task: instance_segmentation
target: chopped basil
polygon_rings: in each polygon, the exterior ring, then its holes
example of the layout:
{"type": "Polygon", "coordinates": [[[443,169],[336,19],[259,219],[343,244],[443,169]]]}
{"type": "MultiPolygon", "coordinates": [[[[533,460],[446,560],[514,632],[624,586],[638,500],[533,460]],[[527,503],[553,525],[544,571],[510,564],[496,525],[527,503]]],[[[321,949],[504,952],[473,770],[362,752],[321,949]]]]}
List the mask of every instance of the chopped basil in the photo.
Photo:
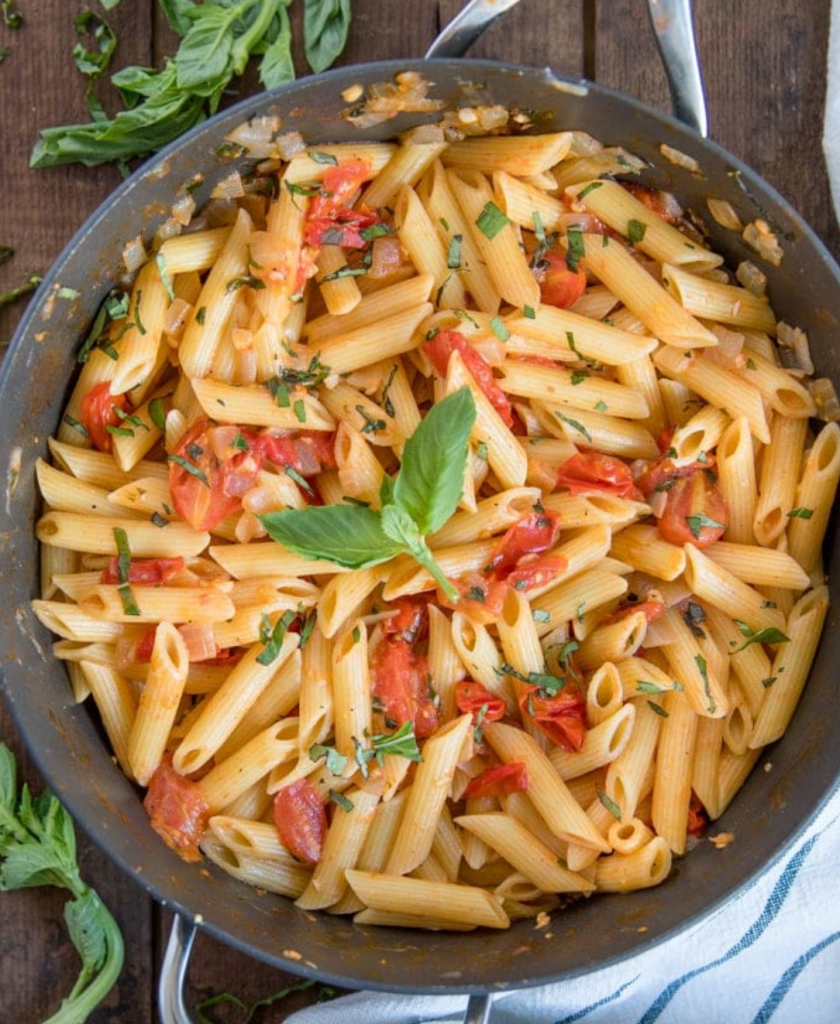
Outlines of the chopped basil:
{"type": "Polygon", "coordinates": [[[122,604],[124,614],[128,616],[139,616],[141,613],[139,607],[136,602],[131,586],[127,583],[121,585],[117,588],[122,604]]]}
{"type": "Polygon", "coordinates": [[[462,234],[454,234],[450,241],[447,257],[447,266],[449,269],[456,270],[461,268],[461,250],[463,239],[462,234]]]}
{"type": "Polygon", "coordinates": [[[127,413],[122,409],[115,406],[114,411],[117,416],[121,421],[129,423],[133,427],[149,432],[149,427],[135,415],[127,413]]]}
{"type": "Polygon", "coordinates": [[[584,244],[583,235],[580,228],[570,227],[567,233],[567,251],[566,260],[568,268],[573,272],[577,272],[579,262],[584,256],[585,249],[584,244]]]}
{"type": "Polygon", "coordinates": [[[603,413],[607,412],[608,406],[603,400],[599,400],[593,407],[596,412],[603,413]]]}
{"type": "Polygon", "coordinates": [[[601,187],[603,182],[597,181],[593,181],[582,190],[576,197],[579,201],[582,200],[593,191],[601,187]]]}
{"type": "Polygon", "coordinates": [[[229,281],[226,286],[226,292],[231,293],[236,291],[243,287],[248,286],[255,290],[262,290],[266,288],[265,282],[251,275],[245,275],[229,281]]]}
{"type": "Polygon", "coordinates": [[[364,434],[374,433],[385,429],[387,425],[384,420],[372,417],[362,405],[359,404],[354,407],[365,422],[360,432],[364,434]]]}
{"type": "Polygon", "coordinates": [[[128,312],[129,302],[129,296],[126,292],[112,291],[105,298],[98,309],[88,334],[81,344],[76,358],[78,363],[82,364],[86,362],[93,347],[99,343],[109,322],[125,318],[128,312]]]}
{"type": "Polygon", "coordinates": [[[510,224],[510,220],[499,208],[494,202],[488,201],[483,208],[476,221],[475,224],[488,240],[492,240],[504,227],[510,224]]]}
{"type": "Polygon", "coordinates": [[[348,504],[363,508],[369,508],[371,503],[351,496],[343,496],[343,501],[348,504]]]}
{"type": "Polygon", "coordinates": [[[555,414],[559,420],[579,433],[592,445],[592,438],[587,429],[579,422],[571,418],[566,416],[558,410],[555,410],[555,414]]]}
{"type": "Polygon", "coordinates": [[[147,331],[141,320],[140,314],[140,310],[142,298],[142,290],[138,290],[133,313],[134,323],[138,331],[141,335],[145,335],[147,331]]]}
{"type": "Polygon", "coordinates": [[[487,462],[488,456],[488,448],[486,443],[482,441],[477,444],[476,449],[476,453],[479,458],[487,462]]]}
{"type": "Polygon", "coordinates": [[[765,688],[770,688],[777,679],[779,677],[774,676],[768,677],[761,680],[762,686],[765,688]]]}
{"type": "Polygon", "coordinates": [[[168,461],[174,463],[201,481],[205,486],[210,487],[209,482],[207,477],[203,471],[181,456],[172,454],[168,456],[168,461]]]}
{"type": "Polygon", "coordinates": [[[466,598],[480,603],[484,603],[486,599],[486,591],[482,588],[478,586],[474,586],[467,590],[465,596],[466,598]]]}
{"type": "Polygon", "coordinates": [[[752,370],[756,370],[756,364],[752,358],[748,358],[745,365],[747,369],[752,370]]]}
{"type": "Polygon", "coordinates": [[[480,329],[480,325],[477,320],[469,314],[466,310],[460,309],[453,309],[452,312],[459,318],[467,321],[477,329],[480,329]]]}
{"type": "Polygon", "coordinates": [[[301,423],[306,423],[307,419],[306,407],[304,401],[301,399],[297,399],[293,404],[293,410],[297,420],[301,423]]]}
{"type": "Polygon", "coordinates": [[[651,709],[655,713],[661,717],[665,718],[669,718],[669,713],[662,707],[658,704],[651,700],[647,700],[647,704],[651,709]]]}
{"type": "Polygon", "coordinates": [[[168,520],[155,511],[151,517],[151,521],[153,525],[159,528],[163,528],[169,525],[168,520]]]}
{"type": "MultiPolygon", "coordinates": [[[[299,650],[303,650],[306,646],[309,640],[317,621],[317,609],[313,609],[312,612],[304,616],[304,619],[300,634],[299,650]]],[[[301,610],[300,604],[298,609],[301,610]]]]}
{"type": "Polygon", "coordinates": [[[368,241],[372,241],[376,238],[394,234],[394,229],[388,225],[383,223],[377,223],[361,229],[359,233],[363,240],[368,241]]]}
{"type": "Polygon", "coordinates": [[[551,620],[551,616],[548,611],[541,609],[533,609],[532,614],[533,620],[538,623],[545,624],[549,623],[551,620]]]}
{"type": "Polygon", "coordinates": [[[357,626],[353,629],[352,633],[353,645],[360,643],[361,635],[360,628],[357,626]]]}
{"type": "Polygon", "coordinates": [[[285,472],[309,497],[315,497],[315,492],[306,479],[296,470],[291,466],[284,466],[285,472]]]}
{"type": "Polygon", "coordinates": [[[644,240],[647,228],[646,224],[635,219],[629,219],[627,227],[627,237],[630,244],[634,246],[644,240]]]}
{"type": "Polygon", "coordinates": [[[321,284],[347,277],[364,276],[368,273],[367,267],[354,267],[344,266],[319,279],[319,283],[321,284]]]}
{"type": "Polygon", "coordinates": [[[757,631],[753,631],[747,623],[737,619],[732,621],[744,637],[746,638],[743,644],[731,653],[738,653],[751,645],[755,643],[764,644],[774,644],[790,642],[790,638],[775,627],[770,627],[757,631]]]}
{"type": "Polygon", "coordinates": [[[798,507],[793,509],[792,509],[786,513],[787,517],[792,518],[797,518],[807,520],[811,519],[814,513],[814,509],[802,507],[798,507]]]}
{"type": "Polygon", "coordinates": [[[306,182],[292,182],[284,179],[284,183],[287,190],[292,194],[308,197],[321,193],[322,187],[320,183],[312,181],[306,182]]]}
{"type": "Polygon", "coordinates": [[[290,407],[290,400],[289,389],[287,385],[281,381],[279,377],[275,376],[266,382],[269,391],[279,407],[284,408],[290,407]]]}
{"type": "Polygon", "coordinates": [[[638,692],[656,694],[660,694],[666,691],[663,688],[652,682],[640,679],[636,681],[636,687],[638,692]]]}
{"type": "Polygon", "coordinates": [[[499,339],[500,342],[505,343],[510,339],[510,332],[500,317],[496,316],[490,320],[490,327],[495,336],[499,339]]]}
{"type": "Polygon", "coordinates": [[[711,693],[711,689],[706,660],[703,656],[698,654],[694,659],[702,678],[705,693],[708,702],[707,709],[710,714],[714,714],[717,708],[717,706],[711,693]]]}
{"type": "Polygon", "coordinates": [[[231,445],[235,450],[242,451],[248,451],[249,447],[248,443],[244,436],[239,432],[238,432],[231,445]]]}
{"type": "Polygon", "coordinates": [[[155,426],[160,432],[165,432],[165,413],[163,401],[160,397],[156,397],[150,402],[149,409],[149,416],[155,426]]]}
{"type": "Polygon", "coordinates": [[[579,624],[583,622],[583,618],[585,613],[586,601],[580,603],[577,607],[576,612],[576,618],[579,624]]]}
{"type": "Polygon", "coordinates": [[[113,533],[117,549],[117,571],[118,579],[120,584],[126,584],[129,582],[131,562],[131,553],[127,533],[123,528],[117,527],[113,529],[113,533]]]}
{"type": "Polygon", "coordinates": [[[386,413],[390,418],[395,418],[395,409],[389,395],[390,390],[399,367],[396,363],[391,370],[389,375],[383,387],[381,395],[381,402],[386,413]]]}
{"type": "Polygon", "coordinates": [[[480,745],[483,741],[484,734],[482,726],[487,712],[489,709],[489,704],[485,702],[480,707],[476,716],[473,737],[475,745],[480,745]]]}
{"type": "Polygon", "coordinates": [[[439,218],[439,222],[443,228],[447,233],[450,231],[449,223],[444,217],[439,218]]]}
{"type": "Polygon", "coordinates": [[[571,385],[576,386],[584,382],[590,375],[589,371],[579,369],[572,372],[571,379],[571,385]]]}
{"type": "Polygon", "coordinates": [[[106,423],[105,428],[106,432],[114,436],[134,438],[134,432],[131,428],[115,426],[106,423]]]}
{"type": "Polygon", "coordinates": [[[353,810],[354,806],[352,802],[346,796],[334,789],[329,789],[329,800],[334,803],[345,812],[348,813],[353,810]]]}
{"type": "Polygon", "coordinates": [[[439,306],[443,297],[444,292],[447,286],[454,276],[450,273],[442,282],[437,290],[435,298],[435,305],[439,306]]]}
{"type": "Polygon", "coordinates": [[[159,251],[155,257],[155,261],[160,277],[162,283],[167,295],[171,302],[175,301],[176,297],[172,283],[167,270],[165,254],[159,251]]]}
{"type": "Polygon", "coordinates": [[[79,297],[80,293],[75,289],[68,287],[60,287],[56,293],[58,297],[69,300],[73,300],[79,297]]]}
{"type": "Polygon", "coordinates": [[[616,820],[620,821],[622,817],[622,813],[621,809],[600,787],[596,786],[596,793],[600,802],[616,820]]]}
{"type": "Polygon", "coordinates": [[[270,633],[265,628],[261,629],[260,638],[264,644],[264,650],[257,656],[256,661],[263,666],[267,666],[273,663],[277,658],[289,627],[297,615],[291,610],[287,610],[277,621],[270,633]]]}
{"type": "Polygon", "coordinates": [[[384,756],[401,756],[417,762],[423,761],[414,734],[414,721],[408,720],[397,731],[391,734],[379,734],[371,737],[372,753],[381,767],[383,763],[384,756]]]}
{"type": "Polygon", "coordinates": [[[321,151],[311,151],[307,154],[316,164],[337,166],[338,162],[337,158],[333,155],[329,153],[321,151]]]}
{"type": "Polygon", "coordinates": [[[88,432],[86,427],[80,422],[68,414],[63,417],[63,422],[78,432],[82,437],[89,437],[88,432]]]}
{"type": "Polygon", "coordinates": [[[700,639],[705,639],[707,634],[699,627],[706,619],[705,611],[699,604],[689,601],[685,612],[683,618],[691,633],[696,637],[700,639]]]}
{"type": "Polygon", "coordinates": [[[725,529],[725,524],[714,520],[702,514],[698,514],[685,517],[686,521],[693,536],[699,540],[702,528],[717,529],[725,529]]]}
{"type": "Polygon", "coordinates": [[[536,315],[534,309],[529,305],[525,305],[523,308],[523,314],[525,318],[531,319],[535,319],[536,315]]]}
{"type": "Polygon", "coordinates": [[[348,757],[339,753],[334,746],[331,746],[320,743],[315,743],[309,748],[308,755],[312,761],[317,761],[323,757],[326,759],[326,766],[330,773],[336,776],[342,775],[348,760],[348,757]]]}
{"type": "Polygon", "coordinates": [[[200,307],[197,312],[195,317],[196,321],[199,325],[204,325],[206,316],[206,307],[200,307]]]}

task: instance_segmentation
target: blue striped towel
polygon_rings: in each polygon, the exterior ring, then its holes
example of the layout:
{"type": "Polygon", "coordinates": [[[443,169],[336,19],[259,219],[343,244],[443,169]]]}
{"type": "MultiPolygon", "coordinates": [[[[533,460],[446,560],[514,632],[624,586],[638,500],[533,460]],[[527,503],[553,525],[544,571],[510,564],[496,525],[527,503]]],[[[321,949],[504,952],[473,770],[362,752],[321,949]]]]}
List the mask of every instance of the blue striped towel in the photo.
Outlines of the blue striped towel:
{"type": "MultiPolygon", "coordinates": [[[[701,924],[649,953],[571,981],[495,996],[491,1024],[706,1024],[839,1024],[840,1015],[840,791],[786,855],[746,891],[701,924]]],[[[467,1003],[464,996],[412,996],[362,992],[302,1011],[288,1018],[287,1024],[419,1024],[460,1021],[467,1003]]]]}

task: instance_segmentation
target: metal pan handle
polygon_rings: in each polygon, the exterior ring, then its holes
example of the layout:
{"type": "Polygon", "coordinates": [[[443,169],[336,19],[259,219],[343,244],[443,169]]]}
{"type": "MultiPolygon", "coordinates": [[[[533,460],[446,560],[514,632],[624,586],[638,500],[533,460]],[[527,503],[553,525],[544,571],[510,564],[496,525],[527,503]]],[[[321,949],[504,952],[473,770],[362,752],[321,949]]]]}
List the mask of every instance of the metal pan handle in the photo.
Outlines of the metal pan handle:
{"type": "Polygon", "coordinates": [[[666,72],[674,113],[677,118],[704,137],[708,135],[708,121],[706,103],[692,20],[691,0],[648,0],[648,10],[662,61],[666,72]]]}
{"type": "Polygon", "coordinates": [[[161,968],[161,974],[158,987],[158,1011],[162,1024],[194,1024],[184,1003],[184,985],[189,961],[197,929],[194,925],[181,915],[175,914],[161,968]]]}

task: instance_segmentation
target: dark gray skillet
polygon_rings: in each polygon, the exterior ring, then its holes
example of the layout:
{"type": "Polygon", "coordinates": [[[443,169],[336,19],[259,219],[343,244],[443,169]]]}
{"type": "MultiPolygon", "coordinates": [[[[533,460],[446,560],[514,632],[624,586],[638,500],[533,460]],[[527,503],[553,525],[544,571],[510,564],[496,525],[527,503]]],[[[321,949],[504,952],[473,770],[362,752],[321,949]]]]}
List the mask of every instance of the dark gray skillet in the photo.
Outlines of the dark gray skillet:
{"type": "MultiPolygon", "coordinates": [[[[713,244],[733,264],[755,256],[736,235],[713,224],[704,204],[709,193],[730,201],[745,223],[762,216],[779,232],[786,252],[781,267],[764,266],[778,315],[808,331],[818,372],[831,375],[837,364],[840,272],[819,240],[784,200],[739,160],[683,124],[625,96],[585,81],[559,78],[552,73],[486,61],[440,60],[384,62],[334,71],[243,102],[189,133],[124,183],[81,228],[47,276],[14,339],[0,379],[0,434],[3,438],[0,546],[6,612],[1,620],[2,688],[19,728],[45,776],[81,826],[146,892],[178,912],[161,988],[161,1013],[166,1022],[187,1022],[179,990],[196,921],[214,936],[277,967],[347,987],[433,993],[472,992],[468,1021],[485,1021],[490,1001],[479,994],[576,977],[649,949],[710,914],[782,855],[837,787],[840,776],[840,727],[835,680],[840,651],[838,584],[832,585],[833,606],[809,685],[786,737],[761,760],[772,761],[772,772],[756,771],[718,825],[738,836],[724,859],[707,843],[676,863],[671,877],[659,889],[583,901],[552,919],[550,942],[527,921],[508,931],[466,935],[358,927],[346,920],[298,911],[287,899],[259,894],[210,866],[210,875],[180,861],[150,829],[137,792],[112,763],[96,723],[86,708],[73,705],[64,669],[50,655],[51,636],[35,621],[28,604],[37,593],[38,557],[33,524],[39,508],[33,465],[55,431],[73,373],[76,343],[118,273],[122,246],[140,230],[151,237],[182,183],[201,170],[208,180],[197,199],[206,198],[210,183],[231,170],[213,156],[224,135],[251,115],[280,112],[288,129],[297,129],[311,142],[388,138],[419,120],[408,114],[362,134],[340,118],[342,90],[357,82],[367,86],[413,67],[435,84],[431,94],[453,108],[478,89],[484,101],[515,105],[542,113],[541,131],[578,127],[611,144],[621,144],[651,162],[647,181],[672,190],[708,223],[713,244]],[[664,142],[697,159],[702,179],[663,160],[658,147],[664,142]],[[53,297],[60,284],[81,292],[75,302],[53,297]]],[[[678,110],[702,131],[705,125],[689,27],[679,48],[683,70],[673,74],[678,110]]],[[[448,53],[471,42],[470,33],[449,32],[448,53]]],[[[827,569],[833,566],[838,540],[833,525],[826,553],[827,569]]]]}

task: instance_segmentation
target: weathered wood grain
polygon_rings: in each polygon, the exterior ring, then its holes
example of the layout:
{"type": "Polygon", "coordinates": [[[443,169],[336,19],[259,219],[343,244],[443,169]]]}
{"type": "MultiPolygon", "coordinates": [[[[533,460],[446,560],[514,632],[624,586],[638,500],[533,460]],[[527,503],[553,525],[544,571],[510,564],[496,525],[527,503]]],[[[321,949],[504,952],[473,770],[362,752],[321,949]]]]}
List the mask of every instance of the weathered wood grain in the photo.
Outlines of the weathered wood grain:
{"type": "MultiPolygon", "coordinates": [[[[820,150],[829,0],[741,0],[736,5],[696,0],[696,23],[708,92],[713,137],[751,164],[794,203],[839,256],[840,235],[831,209],[820,150]]],[[[0,25],[0,45],[10,48],[0,70],[0,242],[15,246],[18,256],[0,268],[0,293],[32,271],[45,270],[75,229],[120,180],[114,168],[29,171],[28,158],[39,127],[85,119],[84,84],[69,55],[76,40],[71,18],[93,4],[84,0],[18,0],[26,23],[14,33],[0,25]]],[[[668,92],[641,0],[524,0],[475,46],[470,54],[591,76],[667,110],[668,92]]],[[[0,896],[0,1020],[36,1022],[48,1016],[76,977],[76,956],[64,937],[59,893],[31,891],[0,896]]],[[[91,1018],[92,1023],[149,1024],[155,1020],[153,983],[170,921],[81,836],[82,866],[121,922],[127,942],[126,971],[105,1006],[91,1018]]],[[[354,24],[343,64],[424,53],[439,27],[460,8],[462,0],[354,0],[354,24]]],[[[249,1002],[268,995],[294,980],[201,936],[191,965],[187,1002],[191,1008],[208,995],[229,990],[249,1002]]],[[[161,61],[177,44],[154,0],[130,0],[107,15],[121,40],[114,66],[161,61]]],[[[279,1021],[317,994],[296,995],[257,1019],[279,1021]]],[[[0,342],[9,336],[25,304],[0,309],[0,342]]],[[[0,738],[21,750],[7,713],[0,706],[0,738]]],[[[306,74],[300,41],[301,0],[294,7],[297,70],[306,74]]],[[[31,763],[22,755],[22,770],[36,789],[41,787],[31,763]]]]}

